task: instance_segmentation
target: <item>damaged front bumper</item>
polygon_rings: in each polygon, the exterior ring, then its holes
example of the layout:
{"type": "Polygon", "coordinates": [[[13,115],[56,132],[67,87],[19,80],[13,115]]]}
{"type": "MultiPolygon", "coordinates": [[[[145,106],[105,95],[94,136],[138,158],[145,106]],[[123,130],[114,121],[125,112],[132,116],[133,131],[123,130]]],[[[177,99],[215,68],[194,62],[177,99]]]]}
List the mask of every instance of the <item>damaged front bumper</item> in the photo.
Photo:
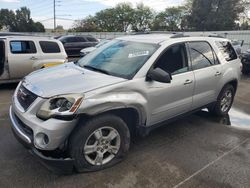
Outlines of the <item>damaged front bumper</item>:
{"type": "Polygon", "coordinates": [[[11,122],[11,127],[14,134],[18,141],[23,145],[44,165],[51,171],[58,174],[69,174],[73,173],[74,165],[74,159],[68,158],[58,158],[50,157],[50,156],[46,154],[45,156],[42,152],[43,151],[38,150],[34,147],[33,140],[32,136],[25,132],[25,128],[21,125],[20,121],[16,118],[11,105],[9,112],[9,114],[11,122]]]}

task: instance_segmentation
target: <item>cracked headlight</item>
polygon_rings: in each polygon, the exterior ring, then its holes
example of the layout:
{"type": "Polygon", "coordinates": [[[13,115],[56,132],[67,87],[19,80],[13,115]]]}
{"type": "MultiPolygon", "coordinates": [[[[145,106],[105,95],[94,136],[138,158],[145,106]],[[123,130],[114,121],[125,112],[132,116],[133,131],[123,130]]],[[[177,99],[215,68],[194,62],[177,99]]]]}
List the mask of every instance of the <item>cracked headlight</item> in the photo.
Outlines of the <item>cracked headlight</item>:
{"type": "Polygon", "coordinates": [[[41,107],[37,113],[37,117],[41,118],[42,119],[48,119],[54,117],[65,117],[74,115],[74,114],[80,105],[84,97],[82,96],[84,95],[72,94],[70,95],[63,95],[54,97],[44,102],[41,107]]]}

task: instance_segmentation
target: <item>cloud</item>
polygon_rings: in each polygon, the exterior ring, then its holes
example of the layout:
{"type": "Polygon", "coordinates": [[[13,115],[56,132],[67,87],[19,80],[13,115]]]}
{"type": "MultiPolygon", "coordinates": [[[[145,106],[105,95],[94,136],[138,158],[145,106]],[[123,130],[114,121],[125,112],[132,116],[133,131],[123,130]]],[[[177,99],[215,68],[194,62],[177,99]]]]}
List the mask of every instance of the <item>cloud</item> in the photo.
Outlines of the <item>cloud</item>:
{"type": "Polygon", "coordinates": [[[94,1],[103,4],[107,6],[113,7],[118,4],[121,3],[128,2],[132,4],[134,6],[139,3],[142,3],[157,11],[161,11],[168,7],[175,6],[179,5],[185,1],[183,0],[86,0],[84,1],[89,1],[93,2],[94,1]]]}
{"type": "Polygon", "coordinates": [[[20,0],[0,0],[0,2],[9,3],[20,3],[20,0]]]}

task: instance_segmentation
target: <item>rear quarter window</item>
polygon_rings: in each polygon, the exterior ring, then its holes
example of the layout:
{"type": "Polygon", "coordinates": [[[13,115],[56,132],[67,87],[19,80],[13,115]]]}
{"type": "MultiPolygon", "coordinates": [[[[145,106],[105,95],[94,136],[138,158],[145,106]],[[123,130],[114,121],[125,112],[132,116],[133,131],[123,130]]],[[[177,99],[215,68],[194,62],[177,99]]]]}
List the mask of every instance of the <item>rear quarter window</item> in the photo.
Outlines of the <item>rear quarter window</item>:
{"type": "Polygon", "coordinates": [[[226,41],[216,41],[215,43],[223,55],[226,61],[231,61],[237,59],[237,55],[233,47],[230,42],[226,41]]]}
{"type": "Polygon", "coordinates": [[[97,40],[95,38],[91,37],[87,37],[87,40],[91,42],[97,42],[97,40]]]}
{"type": "Polygon", "coordinates": [[[58,43],[49,41],[40,41],[39,43],[44,54],[45,53],[60,53],[61,51],[59,46],[58,43]]]}
{"type": "Polygon", "coordinates": [[[77,37],[77,42],[87,42],[87,40],[83,37],[77,37]]]}

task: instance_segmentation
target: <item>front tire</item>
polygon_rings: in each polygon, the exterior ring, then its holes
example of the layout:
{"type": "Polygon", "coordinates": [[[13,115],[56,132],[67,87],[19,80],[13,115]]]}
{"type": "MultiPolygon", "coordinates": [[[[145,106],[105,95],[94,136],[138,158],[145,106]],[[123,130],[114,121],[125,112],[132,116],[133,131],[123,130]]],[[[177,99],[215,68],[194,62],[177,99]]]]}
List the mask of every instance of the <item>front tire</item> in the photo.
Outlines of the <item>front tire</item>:
{"type": "Polygon", "coordinates": [[[120,117],[110,114],[106,114],[92,118],[86,122],[80,121],[77,129],[73,133],[70,137],[69,142],[69,150],[71,157],[75,159],[75,167],[78,172],[88,172],[101,170],[112,166],[116,164],[122,160],[125,156],[129,149],[130,143],[130,133],[128,128],[126,124],[120,117]]]}
{"type": "Polygon", "coordinates": [[[235,90],[233,86],[229,84],[225,86],[224,86],[218,97],[216,104],[211,108],[209,108],[209,111],[214,114],[218,116],[224,116],[228,114],[229,110],[230,110],[233,103],[235,92],[235,90]]]}

